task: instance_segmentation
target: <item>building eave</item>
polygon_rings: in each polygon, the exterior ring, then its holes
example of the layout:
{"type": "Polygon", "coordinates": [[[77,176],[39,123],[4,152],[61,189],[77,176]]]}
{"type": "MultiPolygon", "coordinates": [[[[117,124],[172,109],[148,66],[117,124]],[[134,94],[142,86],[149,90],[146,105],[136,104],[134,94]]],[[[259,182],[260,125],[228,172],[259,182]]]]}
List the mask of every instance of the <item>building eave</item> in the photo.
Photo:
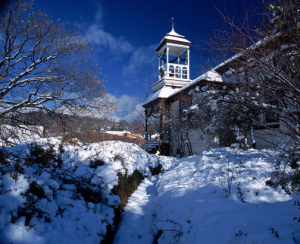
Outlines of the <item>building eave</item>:
{"type": "Polygon", "coordinates": [[[205,82],[214,83],[218,83],[220,84],[229,82],[229,80],[225,77],[222,75],[218,73],[213,69],[208,71],[202,75],[198,77],[185,86],[180,89],[169,96],[168,99],[187,90],[189,90],[194,87],[201,83],[205,82]]]}
{"type": "Polygon", "coordinates": [[[163,41],[156,47],[155,51],[159,51],[166,43],[170,43],[183,45],[187,46],[191,46],[192,44],[192,43],[185,39],[182,39],[187,41],[182,41],[167,39],[163,39],[163,41]]]}
{"type": "Polygon", "coordinates": [[[143,102],[142,106],[147,109],[155,105],[162,100],[167,98],[168,97],[173,93],[175,92],[180,88],[174,88],[166,86],[153,93],[143,102]]]}

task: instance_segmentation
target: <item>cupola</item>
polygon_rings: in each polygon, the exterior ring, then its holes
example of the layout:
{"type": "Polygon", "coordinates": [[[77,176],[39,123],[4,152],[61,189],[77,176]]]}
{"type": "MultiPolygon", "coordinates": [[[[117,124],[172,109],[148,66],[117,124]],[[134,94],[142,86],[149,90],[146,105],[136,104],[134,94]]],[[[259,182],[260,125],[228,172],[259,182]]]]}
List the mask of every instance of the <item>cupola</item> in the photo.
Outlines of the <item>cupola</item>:
{"type": "Polygon", "coordinates": [[[185,38],[187,37],[177,34],[174,29],[173,17],[172,20],[172,28],[171,32],[167,33],[155,50],[158,52],[158,81],[152,87],[154,92],[160,89],[165,86],[169,86],[175,88],[180,88],[186,85],[190,82],[190,71],[189,48],[192,43],[185,38]]]}

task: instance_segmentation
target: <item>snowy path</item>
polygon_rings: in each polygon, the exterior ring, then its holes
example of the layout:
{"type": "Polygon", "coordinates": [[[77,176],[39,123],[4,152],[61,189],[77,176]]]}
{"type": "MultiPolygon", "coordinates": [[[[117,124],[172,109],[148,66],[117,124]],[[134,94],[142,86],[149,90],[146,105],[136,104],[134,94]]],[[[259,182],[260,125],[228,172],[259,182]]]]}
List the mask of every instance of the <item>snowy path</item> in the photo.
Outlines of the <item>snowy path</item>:
{"type": "Polygon", "coordinates": [[[149,243],[153,243],[153,239],[156,232],[155,229],[153,232],[152,216],[154,208],[156,196],[157,197],[156,184],[158,177],[153,176],[150,180],[146,178],[139,186],[129,199],[129,201],[125,209],[126,212],[123,214],[122,219],[119,226],[119,229],[115,237],[114,243],[116,244],[129,243],[133,244],[137,243],[141,243],[145,244],[149,243]]]}

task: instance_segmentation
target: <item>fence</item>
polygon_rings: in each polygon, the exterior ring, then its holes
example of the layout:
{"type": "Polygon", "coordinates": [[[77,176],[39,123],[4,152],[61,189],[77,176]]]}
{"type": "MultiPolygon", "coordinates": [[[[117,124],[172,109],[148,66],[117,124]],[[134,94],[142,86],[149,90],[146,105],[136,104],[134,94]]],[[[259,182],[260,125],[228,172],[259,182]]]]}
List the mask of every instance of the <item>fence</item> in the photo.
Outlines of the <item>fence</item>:
{"type": "Polygon", "coordinates": [[[67,141],[73,138],[78,138],[80,141],[85,142],[92,143],[96,142],[109,141],[120,141],[133,143],[137,144],[141,144],[145,141],[141,138],[130,138],[125,136],[121,136],[105,133],[99,132],[95,132],[94,130],[94,132],[74,133],[69,134],[65,135],[65,140],[67,140],[67,141]]]}

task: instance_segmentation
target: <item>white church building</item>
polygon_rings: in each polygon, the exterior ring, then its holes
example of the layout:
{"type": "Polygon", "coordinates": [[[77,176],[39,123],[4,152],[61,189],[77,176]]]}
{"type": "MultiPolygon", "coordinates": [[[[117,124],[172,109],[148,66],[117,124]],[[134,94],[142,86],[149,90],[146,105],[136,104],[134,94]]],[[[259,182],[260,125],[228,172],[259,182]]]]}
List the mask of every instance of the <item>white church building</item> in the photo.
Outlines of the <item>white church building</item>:
{"type": "MultiPolygon", "coordinates": [[[[196,155],[206,150],[220,146],[217,138],[212,137],[206,133],[199,136],[199,132],[193,131],[189,132],[189,143],[183,142],[179,143],[180,138],[175,138],[173,130],[169,131],[167,136],[165,131],[163,131],[163,124],[166,119],[160,111],[168,105],[175,115],[180,116],[180,111],[185,104],[181,104],[179,97],[182,94],[186,94],[191,90],[209,83],[221,83],[225,82],[223,74],[228,70],[228,61],[221,64],[193,80],[190,79],[190,46],[193,44],[185,37],[175,32],[173,24],[171,32],[167,33],[155,50],[158,57],[158,81],[151,86],[153,93],[144,101],[142,106],[144,107],[146,116],[146,128],[145,137],[146,141],[150,141],[149,128],[148,124],[150,116],[154,116],[159,122],[160,126],[159,130],[160,136],[157,140],[156,145],[162,145],[165,151],[164,154],[173,155],[189,156],[191,151],[196,155]]],[[[256,139],[256,148],[260,149],[272,147],[280,141],[286,142],[286,138],[271,137],[267,130],[258,130],[254,132],[259,135],[256,139]]],[[[261,120],[267,120],[266,116],[261,115],[261,120]]],[[[251,135],[248,140],[251,146],[251,135]]]]}

